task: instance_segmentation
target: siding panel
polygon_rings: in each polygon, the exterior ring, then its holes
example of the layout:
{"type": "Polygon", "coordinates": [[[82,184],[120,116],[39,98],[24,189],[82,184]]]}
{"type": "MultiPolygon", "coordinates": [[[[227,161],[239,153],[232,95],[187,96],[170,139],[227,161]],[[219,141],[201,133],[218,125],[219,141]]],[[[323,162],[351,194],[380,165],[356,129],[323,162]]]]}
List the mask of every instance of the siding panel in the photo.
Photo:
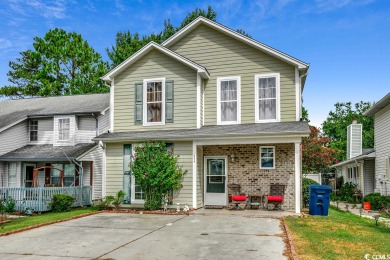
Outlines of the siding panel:
{"type": "Polygon", "coordinates": [[[26,120],[0,133],[0,155],[4,154],[24,146],[27,145],[28,141],[28,129],[27,120],[26,120]]]}

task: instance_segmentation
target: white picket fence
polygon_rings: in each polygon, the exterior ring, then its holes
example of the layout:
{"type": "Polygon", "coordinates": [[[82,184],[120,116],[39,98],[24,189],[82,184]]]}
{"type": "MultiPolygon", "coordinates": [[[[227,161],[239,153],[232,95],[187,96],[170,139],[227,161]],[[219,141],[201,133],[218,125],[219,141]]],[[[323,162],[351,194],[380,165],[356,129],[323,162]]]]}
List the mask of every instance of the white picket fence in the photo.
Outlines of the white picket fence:
{"type": "Polygon", "coordinates": [[[35,212],[42,212],[50,210],[50,206],[51,200],[54,194],[66,194],[70,195],[76,199],[72,206],[75,207],[91,205],[92,204],[91,191],[91,186],[77,186],[75,187],[48,187],[26,188],[4,188],[0,187],[0,200],[7,201],[11,198],[15,201],[15,210],[21,211],[25,211],[27,209],[31,209],[35,212]]]}

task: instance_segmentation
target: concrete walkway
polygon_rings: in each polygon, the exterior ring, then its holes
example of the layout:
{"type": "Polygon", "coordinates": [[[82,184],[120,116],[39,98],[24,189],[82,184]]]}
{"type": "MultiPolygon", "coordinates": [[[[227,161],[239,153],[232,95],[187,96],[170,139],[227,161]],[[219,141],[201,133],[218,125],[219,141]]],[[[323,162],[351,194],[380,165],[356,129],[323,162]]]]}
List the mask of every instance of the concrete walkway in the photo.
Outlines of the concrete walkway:
{"type": "Polygon", "coordinates": [[[96,258],[105,259],[287,259],[283,254],[285,247],[283,239],[283,232],[280,227],[280,221],[276,218],[229,214],[194,214],[186,216],[153,215],[103,213],[43,227],[15,234],[0,238],[0,259],[92,259],[96,258]]]}

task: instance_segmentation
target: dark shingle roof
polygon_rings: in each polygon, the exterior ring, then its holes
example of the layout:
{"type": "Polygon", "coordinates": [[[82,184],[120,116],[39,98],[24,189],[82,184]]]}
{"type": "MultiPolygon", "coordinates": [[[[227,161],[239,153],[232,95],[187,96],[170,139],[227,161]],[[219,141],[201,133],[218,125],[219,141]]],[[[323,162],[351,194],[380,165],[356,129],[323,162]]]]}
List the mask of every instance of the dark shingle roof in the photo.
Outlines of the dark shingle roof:
{"type": "Polygon", "coordinates": [[[90,94],[84,95],[62,96],[39,98],[34,98],[0,101],[0,130],[5,127],[20,120],[24,119],[30,116],[56,115],[65,114],[78,114],[99,112],[109,107],[109,93],[105,93],[101,94],[90,94]]]}
{"type": "Polygon", "coordinates": [[[88,144],[78,144],[75,146],[62,146],[62,147],[50,145],[27,145],[23,147],[10,152],[0,156],[0,161],[43,161],[68,161],[67,155],[71,160],[83,154],[96,145],[95,143],[90,143],[88,144]]]}
{"type": "Polygon", "coordinates": [[[97,140],[107,141],[126,140],[137,140],[160,139],[169,139],[176,140],[174,139],[188,140],[205,138],[210,137],[226,137],[249,136],[255,136],[276,135],[281,134],[285,135],[290,134],[310,134],[309,127],[307,122],[278,122],[276,123],[252,124],[222,125],[204,126],[199,129],[162,130],[144,131],[119,132],[102,134],[94,139],[97,140]]]}

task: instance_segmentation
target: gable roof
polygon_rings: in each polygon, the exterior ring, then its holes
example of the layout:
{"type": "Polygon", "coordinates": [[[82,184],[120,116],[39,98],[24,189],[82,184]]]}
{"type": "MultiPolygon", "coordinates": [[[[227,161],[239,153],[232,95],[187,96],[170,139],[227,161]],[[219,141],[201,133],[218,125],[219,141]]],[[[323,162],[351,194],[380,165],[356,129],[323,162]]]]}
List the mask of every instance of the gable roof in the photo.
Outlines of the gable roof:
{"type": "Polygon", "coordinates": [[[267,53],[283,61],[298,67],[298,69],[302,69],[306,70],[309,68],[309,64],[302,61],[284,53],[260,42],[248,37],[241,34],[223,25],[216,22],[200,16],[196,19],[180,30],[168,39],[162,43],[162,46],[169,48],[169,46],[173,44],[178,41],[201,24],[208,26],[217,30],[229,36],[267,53]]]}
{"type": "Polygon", "coordinates": [[[109,107],[109,93],[105,93],[101,94],[91,94],[83,95],[63,96],[32,98],[0,101],[0,132],[30,117],[39,116],[47,116],[71,114],[84,114],[99,113],[105,110],[109,107]]]}
{"type": "Polygon", "coordinates": [[[372,159],[376,157],[375,149],[373,148],[366,148],[368,149],[363,149],[362,154],[359,155],[349,159],[343,161],[338,163],[331,166],[329,167],[333,168],[336,168],[347,164],[356,163],[357,160],[361,160],[372,159]]]}
{"type": "Polygon", "coordinates": [[[372,107],[366,111],[363,115],[366,116],[372,116],[374,115],[382,109],[389,105],[390,103],[390,92],[380,100],[378,102],[374,103],[372,107]]]}
{"type": "Polygon", "coordinates": [[[152,41],[139,50],[117,66],[101,78],[102,80],[107,81],[112,81],[113,78],[127,68],[140,59],[152,50],[157,50],[170,57],[198,71],[199,74],[204,78],[209,78],[210,76],[206,68],[166,48],[152,41]]]}

